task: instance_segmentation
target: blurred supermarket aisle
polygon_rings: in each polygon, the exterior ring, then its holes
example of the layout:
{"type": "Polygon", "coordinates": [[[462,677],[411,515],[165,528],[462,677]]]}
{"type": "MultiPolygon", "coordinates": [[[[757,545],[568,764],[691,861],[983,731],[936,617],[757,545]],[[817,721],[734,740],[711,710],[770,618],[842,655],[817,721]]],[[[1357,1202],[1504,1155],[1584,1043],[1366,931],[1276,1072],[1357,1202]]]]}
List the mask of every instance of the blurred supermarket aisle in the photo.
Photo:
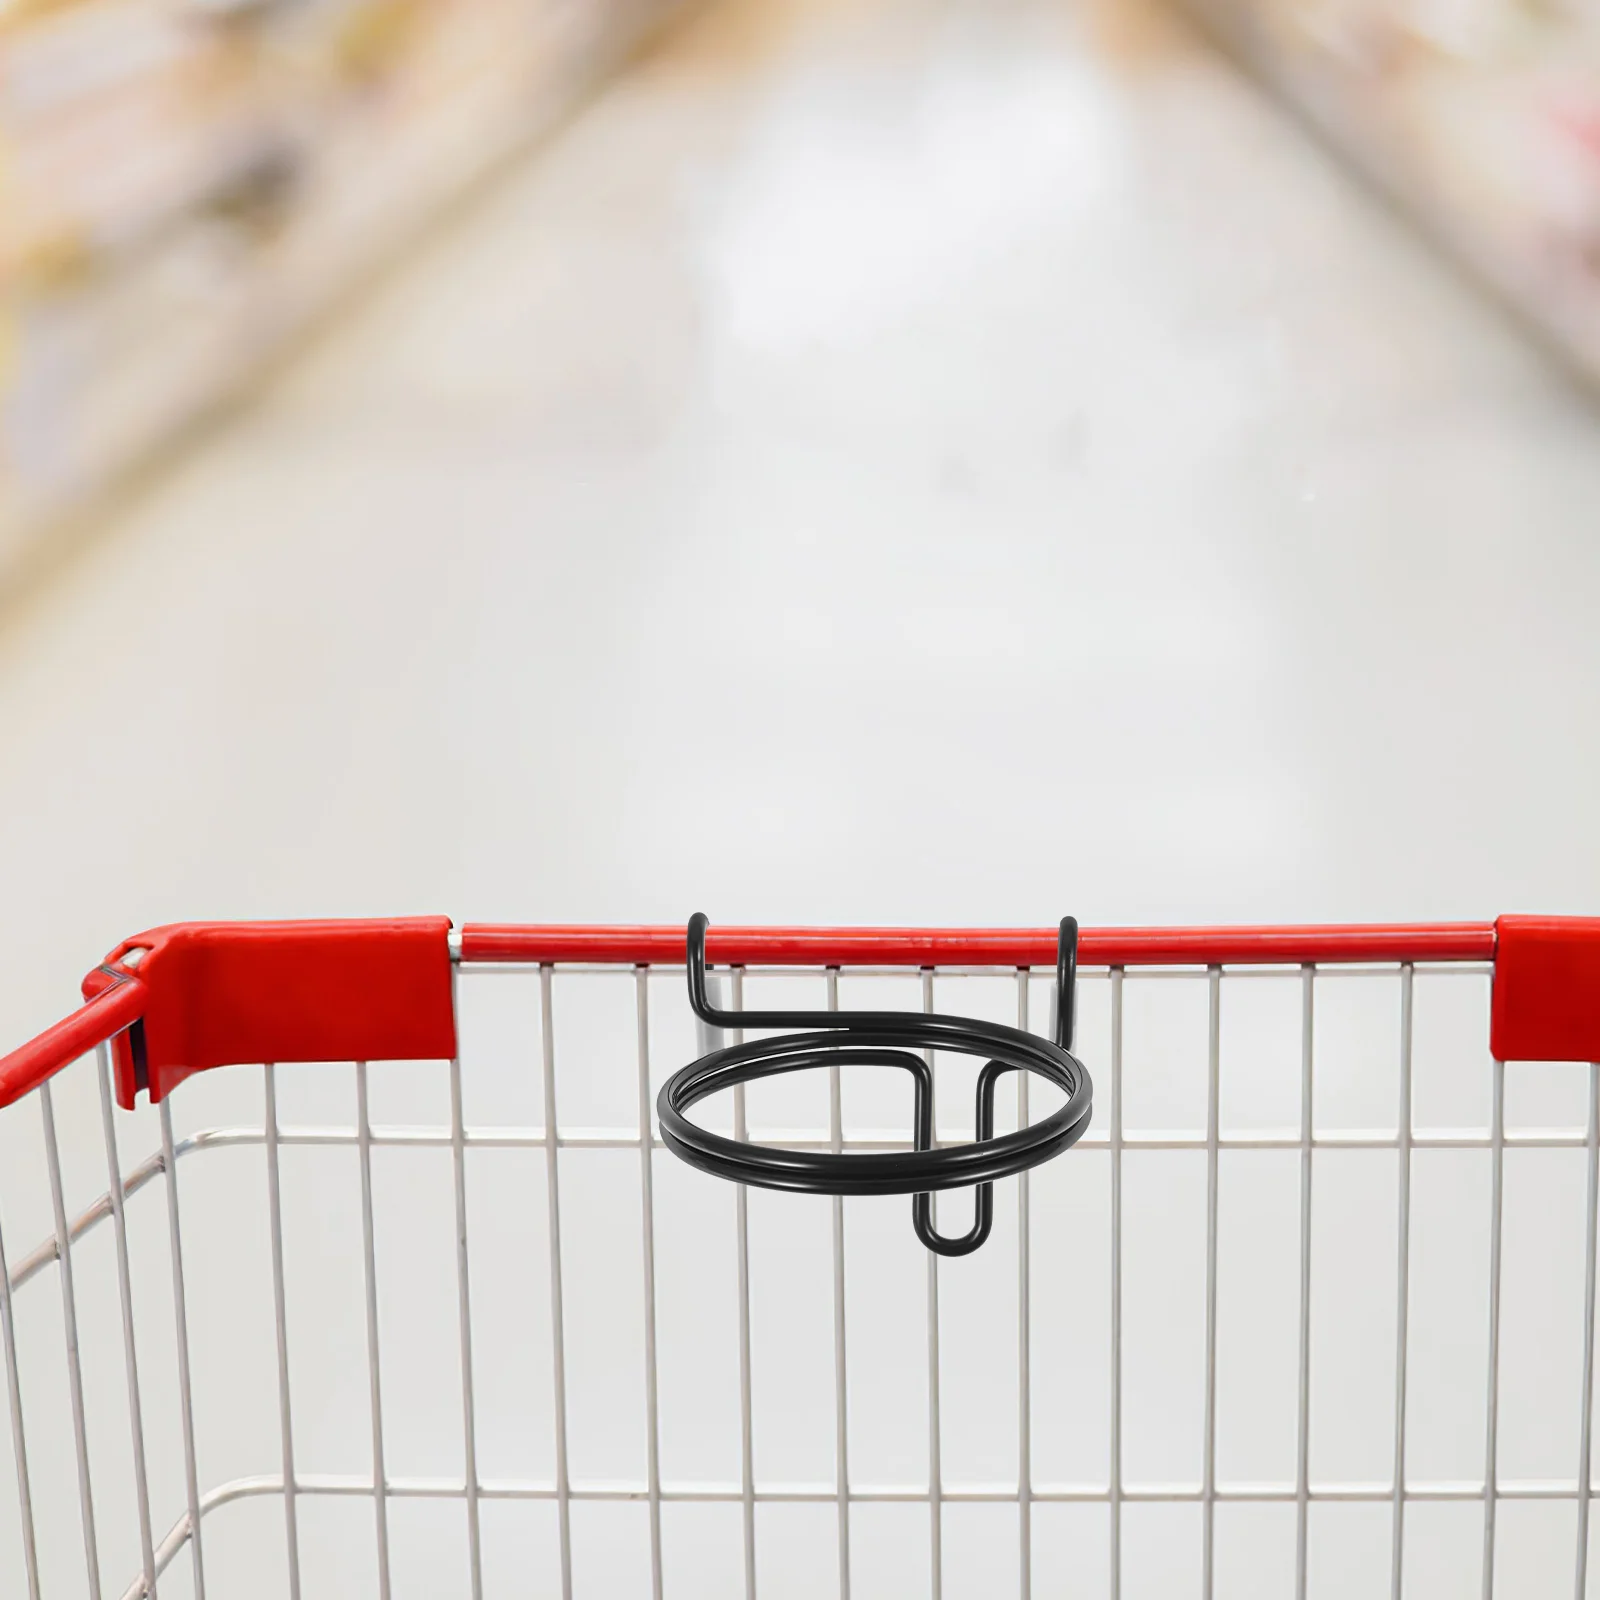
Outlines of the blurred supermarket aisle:
{"type": "Polygon", "coordinates": [[[7,585],[44,530],[216,409],[365,274],[401,250],[454,199],[558,122],[676,10],[676,0],[9,0],[0,7],[0,588],[7,585]]]}
{"type": "Polygon", "coordinates": [[[482,918],[838,921],[1400,917],[1600,908],[1600,836],[1592,825],[1600,712],[1600,440],[1594,413],[1522,339],[1179,22],[1134,0],[724,0],[669,37],[541,155],[375,290],[257,403],[123,508],[114,527],[31,587],[0,620],[0,877],[9,911],[0,1028],[13,1039],[71,1002],[70,980],[123,933],[176,918],[443,910],[482,918]]]}

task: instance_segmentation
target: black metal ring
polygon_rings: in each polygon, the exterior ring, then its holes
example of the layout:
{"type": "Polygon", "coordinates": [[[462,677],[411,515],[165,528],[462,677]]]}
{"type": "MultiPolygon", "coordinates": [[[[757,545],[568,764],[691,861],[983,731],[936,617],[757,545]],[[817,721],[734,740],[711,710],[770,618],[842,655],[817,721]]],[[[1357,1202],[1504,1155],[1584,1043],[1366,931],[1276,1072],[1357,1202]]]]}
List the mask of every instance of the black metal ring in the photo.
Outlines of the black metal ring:
{"type": "Polygon", "coordinates": [[[713,1175],[755,1186],[827,1194],[913,1194],[915,1231],[929,1250],[956,1256],[978,1249],[991,1231],[993,1182],[1037,1165],[1076,1143],[1091,1122],[1093,1082],[1072,1051],[1077,924],[1064,918],[1058,947],[1056,1039],[1052,1041],[1002,1024],[937,1014],[886,1012],[726,1012],[711,1005],[707,992],[705,956],[706,917],[696,913],[687,931],[690,1004],[701,1019],[717,1028],[805,1028],[811,1031],[758,1039],[712,1052],[678,1071],[661,1089],[657,1110],[664,1143],[682,1159],[713,1175]],[[913,1151],[842,1153],[774,1149],[711,1133],[688,1119],[688,1108],[712,1094],[756,1079],[819,1067],[847,1065],[893,1066],[911,1073],[916,1089],[913,1151]],[[975,1143],[934,1149],[933,1073],[919,1050],[945,1050],[987,1059],[978,1079],[975,1143]],[[993,1098],[998,1078],[1016,1069],[1034,1072],[1062,1089],[1067,1102],[1050,1116],[1010,1134],[993,1137],[993,1098]],[[974,1227],[959,1239],[938,1235],[932,1226],[932,1192],[979,1184],[974,1227]]]}

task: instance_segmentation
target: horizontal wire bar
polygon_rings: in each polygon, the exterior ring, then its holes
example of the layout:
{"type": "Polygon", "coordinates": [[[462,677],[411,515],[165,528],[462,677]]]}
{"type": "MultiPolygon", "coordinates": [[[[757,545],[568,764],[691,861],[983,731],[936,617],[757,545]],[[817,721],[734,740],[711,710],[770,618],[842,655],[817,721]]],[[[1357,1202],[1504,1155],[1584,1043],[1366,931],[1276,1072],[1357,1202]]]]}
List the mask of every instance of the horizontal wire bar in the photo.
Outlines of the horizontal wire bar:
{"type": "MultiPolygon", "coordinates": [[[[53,1234],[19,1261],[11,1274],[11,1286],[14,1292],[60,1256],[58,1242],[53,1234]]],[[[112,1215],[111,1195],[107,1190],[68,1225],[68,1247],[112,1215]]],[[[124,1199],[130,1198],[146,1186],[165,1169],[164,1155],[158,1151],[123,1176],[124,1199]]],[[[257,1130],[257,1143],[262,1136],[257,1130]]]]}
{"type": "MultiPolygon", "coordinates": [[[[464,1479],[386,1477],[381,1488],[391,1499],[464,1500],[468,1490],[464,1479]]],[[[200,1517],[241,1499],[282,1494],[282,1476],[264,1475],[234,1479],[201,1496],[200,1517]]],[[[371,1478],[297,1473],[295,1487],[298,1496],[375,1498],[380,1490],[371,1478]]],[[[1328,1483],[1309,1486],[1309,1499],[1316,1502],[1392,1504],[1396,1492],[1393,1482],[1328,1483]]],[[[554,1482],[508,1479],[479,1479],[475,1488],[480,1501],[556,1501],[559,1492],[554,1482]]],[[[747,1496],[738,1483],[662,1483],[657,1491],[662,1502],[741,1504],[747,1496]]],[[[1503,1480],[1495,1485],[1498,1499],[1528,1501],[1578,1500],[1578,1480],[1503,1480]]],[[[1295,1484],[1241,1482],[1216,1484],[1211,1492],[1217,1501],[1241,1504],[1295,1503],[1295,1484]]],[[[1484,1499],[1485,1487],[1481,1481],[1419,1481],[1404,1486],[1404,1502],[1475,1502],[1484,1499]]],[[[568,1499],[594,1502],[649,1502],[652,1489],[645,1483],[574,1480],[568,1487],[568,1499]]],[[[839,1487],[831,1483],[754,1485],[751,1498],[762,1503],[838,1503],[839,1487]]],[[[1030,1502],[1097,1504],[1113,1500],[1110,1485],[1034,1483],[1025,1490],[1030,1502]]],[[[1123,1484],[1119,1500],[1158,1504],[1201,1503],[1205,1492],[1202,1484],[1123,1484]]],[[[1007,1484],[945,1484],[938,1496],[942,1502],[1021,1504],[1024,1488],[1007,1484]]],[[[850,1484],[848,1502],[932,1504],[928,1486],[850,1484]]],[[[155,1550],[155,1576],[159,1578],[190,1540],[191,1522],[185,1511],[155,1550]]],[[[147,1591],[141,1574],[124,1592],[121,1600],[144,1600],[147,1591]]]]}
{"type": "MultiPolygon", "coordinates": [[[[468,1149],[546,1149],[546,1129],[531,1125],[498,1129],[468,1128],[464,1136],[468,1149]]],[[[374,1126],[371,1141],[374,1147],[451,1148],[451,1132],[444,1126],[374,1126]]],[[[1206,1133],[1198,1131],[1124,1131],[1121,1143],[1125,1151],[1205,1151],[1206,1133]]],[[[207,1149],[264,1145],[264,1129],[214,1128],[197,1132],[174,1145],[177,1159],[207,1149]]],[[[1583,1128],[1507,1130],[1503,1140],[1505,1149],[1585,1149],[1587,1136],[1583,1128]]],[[[1315,1149],[1390,1150],[1402,1147],[1399,1133],[1325,1129],[1311,1140],[1315,1149]]],[[[1411,1149],[1490,1150],[1493,1140],[1488,1130],[1438,1129],[1417,1131],[1409,1142],[1411,1149]]],[[[279,1133],[279,1146],[358,1147],[358,1130],[335,1126],[284,1126],[279,1133]]],[[[1288,1129],[1221,1133],[1218,1147],[1224,1151],[1299,1150],[1302,1140],[1288,1129]]],[[[639,1149],[640,1136],[630,1130],[573,1128],[557,1136],[557,1148],[639,1149]]],[[[824,1130],[751,1129],[751,1140],[774,1148],[800,1150],[832,1150],[833,1142],[824,1130]]],[[[52,1234],[19,1260],[9,1279],[14,1293],[59,1258],[58,1243],[52,1234]]],[[[910,1139],[889,1130],[869,1130],[843,1138],[847,1151],[911,1150],[910,1139]]],[[[69,1244],[74,1244],[113,1214],[109,1192],[99,1195],[68,1227],[69,1244]]],[[[124,1175],[124,1197],[131,1198],[165,1170],[164,1156],[158,1151],[124,1175]]],[[[1091,1129],[1078,1144],[1081,1149],[1108,1149],[1109,1132],[1091,1129]]],[[[940,1133],[935,1142],[940,1148],[969,1142],[970,1134],[958,1129],[940,1133]]],[[[652,1147],[666,1148],[658,1137],[652,1147]]]]}
{"type": "MultiPolygon", "coordinates": [[[[282,1476],[263,1475],[232,1480],[207,1492],[200,1500],[200,1517],[238,1500],[282,1494],[282,1476]]],[[[379,1487],[369,1478],[297,1473],[295,1489],[300,1496],[375,1497],[379,1487]]],[[[442,1500],[467,1498],[464,1479],[386,1478],[382,1491],[392,1498],[442,1500]]],[[[1393,1482],[1311,1484],[1308,1497],[1314,1502],[1391,1503],[1396,1496],[1393,1482]]],[[[1577,1501],[1578,1480],[1529,1480],[1499,1481],[1495,1492],[1500,1500],[1577,1501]]],[[[482,1501],[555,1501],[559,1495],[555,1484],[529,1480],[480,1479],[476,1491],[482,1501]]],[[[1223,1483],[1212,1488],[1215,1500],[1240,1504],[1294,1503],[1297,1497],[1293,1483],[1223,1483]]],[[[1482,1481],[1423,1481],[1404,1486],[1404,1502],[1477,1502],[1485,1496],[1482,1481]]],[[[742,1504],[746,1495],[741,1485],[708,1483],[663,1484],[658,1492],[662,1502],[742,1504]]],[[[839,1490],[835,1483],[754,1485],[752,1498],[763,1503],[837,1503],[839,1490]]],[[[1032,1502],[1096,1504],[1112,1502],[1109,1485],[1034,1483],[1025,1491],[1032,1502]]],[[[643,1483],[572,1481],[568,1499],[595,1502],[649,1502],[651,1487],[643,1483]]],[[[1200,1503],[1205,1496],[1202,1484],[1123,1484],[1118,1499],[1141,1503],[1200,1503]]],[[[946,1484],[939,1492],[942,1502],[1020,1504],[1024,1490],[1019,1485],[946,1484]]],[[[930,1488],[918,1485],[849,1485],[848,1502],[932,1504],[930,1488]]],[[[191,1525],[188,1512],[182,1514],[155,1551],[155,1577],[160,1577],[190,1541],[191,1525]]],[[[147,1592],[142,1574],[123,1592],[122,1600],[143,1600],[147,1592]]]]}
{"type": "MultiPolygon", "coordinates": [[[[1170,1150],[1206,1150],[1208,1141],[1203,1130],[1135,1130],[1122,1133],[1123,1149],[1170,1150]]],[[[465,1130],[465,1144],[477,1148],[546,1148],[547,1129],[533,1126],[465,1130]]],[[[557,1135],[558,1148],[638,1149],[642,1140],[637,1132],[622,1128],[571,1128],[557,1135]]],[[[1401,1142],[1398,1132],[1334,1129],[1315,1134],[1312,1148],[1363,1150],[1398,1149],[1401,1142]]],[[[1503,1142],[1508,1149],[1586,1148],[1586,1131],[1575,1127],[1507,1131],[1503,1142]]],[[[422,1126],[373,1127],[372,1145],[447,1149],[451,1142],[448,1128],[422,1126]]],[[[1488,1129],[1422,1129],[1411,1135],[1410,1148],[1490,1150],[1492,1142],[1488,1129]]],[[[1299,1135],[1288,1130],[1248,1130],[1219,1134],[1219,1148],[1226,1150],[1299,1150],[1303,1144],[1299,1135]]],[[[833,1149],[831,1135],[820,1129],[751,1128],[751,1140],[782,1149],[833,1149]]],[[[283,1127],[279,1144],[342,1146],[358,1143],[355,1129],[332,1126],[283,1127]]],[[[871,1129],[843,1137],[846,1150],[911,1150],[912,1140],[895,1130],[871,1129]]],[[[196,1147],[258,1144],[264,1141],[260,1129],[210,1129],[187,1142],[196,1147]]],[[[1109,1148],[1109,1134],[1091,1129],[1078,1143],[1078,1148],[1109,1148]]],[[[970,1132],[954,1128],[938,1135],[939,1146],[970,1143],[970,1132]]],[[[654,1138],[653,1148],[667,1148],[661,1139],[654,1138]]]]}
{"type": "MultiPolygon", "coordinates": [[[[392,1498],[465,1499],[467,1483],[461,1478],[387,1477],[382,1488],[392,1498]]],[[[1316,1501],[1389,1504],[1395,1496],[1391,1481],[1312,1483],[1309,1496],[1316,1501]]],[[[296,1473],[296,1494],[341,1497],[372,1497],[377,1491],[370,1477],[296,1473]]],[[[739,1483],[693,1482],[661,1483],[661,1500],[682,1503],[741,1503],[745,1494],[739,1483]]],[[[1497,1486],[1497,1497],[1506,1500],[1576,1500],[1579,1488],[1575,1479],[1502,1480],[1497,1486]]],[[[475,1487],[481,1500],[556,1500],[558,1491],[554,1481],[482,1478],[475,1487]]],[[[839,1489],[832,1482],[756,1484],[755,1499],[772,1503],[836,1503],[839,1489]]],[[[573,1480],[568,1493],[573,1500],[648,1502],[651,1490],[643,1481],[573,1480]]],[[[1485,1495],[1481,1480],[1429,1480],[1406,1485],[1406,1501],[1478,1501],[1485,1495]]],[[[1236,1503],[1293,1503],[1297,1497],[1294,1483],[1217,1483],[1215,1498],[1236,1503]]],[[[212,1490],[202,1498],[202,1516],[232,1500],[282,1492],[281,1475],[240,1478],[212,1490]]],[[[1199,1503],[1205,1489],[1198,1483],[1126,1483],[1120,1498],[1147,1503],[1199,1503]]],[[[849,1501],[860,1503],[928,1503],[932,1497],[926,1484],[850,1484],[849,1501]]],[[[1106,1503],[1112,1496],[1108,1485],[1036,1482],[1029,1491],[1030,1499],[1062,1503],[1106,1503]]],[[[943,1485],[940,1500],[969,1503],[1019,1503],[1022,1490],[1009,1482],[943,1485]]],[[[163,1546],[188,1528],[185,1513],[163,1546]]]]}

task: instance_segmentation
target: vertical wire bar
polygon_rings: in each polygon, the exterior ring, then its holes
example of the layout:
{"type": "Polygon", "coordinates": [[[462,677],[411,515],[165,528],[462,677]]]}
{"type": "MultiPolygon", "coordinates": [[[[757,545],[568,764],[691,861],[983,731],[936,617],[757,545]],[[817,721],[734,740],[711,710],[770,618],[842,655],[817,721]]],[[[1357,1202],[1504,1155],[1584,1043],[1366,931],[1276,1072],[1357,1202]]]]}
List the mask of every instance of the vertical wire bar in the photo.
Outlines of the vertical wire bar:
{"type": "Polygon", "coordinates": [[[1488,1366],[1487,1385],[1482,1592],[1483,1600],[1493,1600],[1495,1585],[1495,1546],[1497,1495],[1498,1384],[1504,1153],[1504,1063],[1496,1060],[1492,1066],[1491,1185],[1488,1366]]]}
{"type": "Polygon", "coordinates": [[[553,968],[547,963],[540,966],[542,1054],[551,1300],[552,1356],[554,1391],[554,1423],[560,1571],[562,1600],[572,1600],[570,1497],[567,1430],[567,1395],[565,1358],[558,1148],[558,1128],[552,1000],[553,968]]]}
{"type": "Polygon", "coordinates": [[[166,1178],[169,1245],[172,1268],[175,1334],[180,1396],[180,1414],[184,1453],[185,1480],[195,1600],[205,1600],[204,1567],[186,1298],[175,1152],[170,1100],[165,1098],[159,1103],[163,1159],[166,1178]]]}
{"type": "Polygon", "coordinates": [[[653,1190],[653,1137],[651,1115],[648,990],[648,967],[640,965],[634,968],[636,1009],[638,1083],[638,1117],[641,1163],[641,1202],[643,1262],[647,1485],[651,1564],[651,1600],[662,1600],[663,1593],[655,1252],[653,1190]]]}
{"type": "Polygon", "coordinates": [[[1585,1600],[1587,1582],[1590,1503],[1592,1492],[1592,1431],[1595,1340],[1597,1205],[1600,1200],[1600,1063],[1591,1063],[1587,1137],[1587,1181],[1583,1361],[1578,1480],[1575,1600],[1585,1600]]]}
{"type": "Polygon", "coordinates": [[[74,1283],[51,1087],[48,1081],[39,1087],[40,1103],[54,1215],[75,1445],[82,1531],[90,1600],[101,1600],[101,1575],[88,1450],[74,1283]]]}
{"type": "MultiPolygon", "coordinates": [[[[746,1600],[756,1600],[756,1580],[751,1313],[749,1256],[748,1188],[740,1183],[735,1192],[739,1318],[739,1348],[742,1524],[746,1600]]],[[[742,1083],[734,1088],[734,1137],[742,1142],[748,1139],[745,1087],[742,1083]]],[[[744,969],[735,966],[732,971],[732,1006],[735,1011],[743,1010],[744,969]]],[[[731,1030],[733,1044],[743,1043],[744,1029],[731,1030]]]]}
{"type": "MultiPolygon", "coordinates": [[[[457,1054],[450,1063],[451,1131],[456,1240],[465,1481],[471,1600],[482,1600],[482,1560],[476,1434],[466,1185],[462,1072],[458,1043],[457,1054]]],[[[452,1003],[454,1008],[457,967],[451,965],[452,1003]]]]}
{"type": "Polygon", "coordinates": [[[1111,1322],[1109,1446],[1109,1600],[1121,1600],[1122,1429],[1122,1152],[1123,1000],[1124,968],[1114,966],[1110,972],[1111,998],[1109,1157],[1110,1161],[1111,1209],[1110,1316],[1111,1322]]]}
{"type": "Polygon", "coordinates": [[[156,1600],[156,1572],[144,1435],[142,1397],[138,1368],[125,1209],[125,1198],[112,1112],[110,1050],[104,1042],[96,1050],[103,1132],[106,1151],[123,1336],[131,1444],[145,1596],[156,1600]]]}
{"type": "Polygon", "coordinates": [[[1207,1200],[1205,1286],[1205,1394],[1204,1398],[1202,1512],[1203,1519],[1202,1600],[1213,1600],[1215,1559],[1216,1429],[1218,1278],[1220,1058],[1221,968],[1213,965],[1209,972],[1209,1013],[1207,1103],[1207,1200]]]}
{"type": "MultiPolygon", "coordinates": [[[[939,1282],[938,1254],[927,1251],[928,1386],[930,1545],[930,1600],[942,1600],[942,1469],[940,1383],[939,1282]]],[[[921,991],[923,1012],[931,1013],[933,1009],[933,969],[924,967],[921,972],[921,991]]],[[[930,1224],[936,1228],[938,1196],[936,1192],[930,1199],[930,1224]]],[[[937,1101],[934,1095],[933,1144],[938,1144],[937,1101]]],[[[931,1049],[923,1052],[931,1071],[934,1065],[934,1053],[931,1049]]]]}
{"type": "Polygon", "coordinates": [[[0,1237],[0,1339],[6,1370],[13,1450],[18,1486],[20,1523],[28,1585],[28,1600],[41,1600],[31,1486],[27,1452],[9,1273],[3,1242],[0,1237]]]}
{"type": "Polygon", "coordinates": [[[265,1128],[272,1270],[278,1373],[280,1436],[290,1600],[300,1600],[301,1587],[296,1490],[289,1374],[279,1155],[279,1132],[274,1065],[264,1064],[265,1128]]]}
{"type": "Polygon", "coordinates": [[[1412,1120],[1413,991],[1415,970],[1409,962],[1401,967],[1401,1036],[1398,1138],[1397,1294],[1396,1311],[1394,1480],[1392,1532],[1391,1600],[1402,1600],[1404,1557],[1409,1297],[1409,1250],[1412,1120]]]}
{"type": "Polygon", "coordinates": [[[1314,967],[1306,965],[1302,969],[1300,1255],[1296,1486],[1296,1600],[1306,1600],[1308,1565],[1311,1327],[1314,1076],[1314,967]]]}
{"type": "MultiPolygon", "coordinates": [[[[839,1600],[850,1600],[850,1536],[848,1446],[848,1404],[843,1195],[832,1196],[835,1387],[836,1480],[838,1532],[839,1600]]],[[[829,1066],[830,1136],[832,1152],[843,1151],[842,1087],[840,1069],[836,1063],[829,1066]]],[[[828,1011],[838,1011],[838,969],[830,967],[826,973],[828,1011]]]]}
{"type": "Polygon", "coordinates": [[[389,1600],[391,1587],[386,1458],[384,1439],[379,1338],[373,1190],[371,1160],[372,1142],[366,1061],[355,1062],[358,1118],[358,1148],[361,1191],[364,1274],[374,1496],[376,1550],[380,1600],[389,1600]]]}
{"type": "MultiPolygon", "coordinates": [[[[1031,1600],[1032,1586],[1031,1508],[1032,1504],[1031,1457],[1031,1378],[1030,1173],[1025,1170],[1018,1176],[1018,1488],[1019,1514],[1019,1600],[1031,1600]]],[[[1029,1029],[1029,969],[1017,971],[1017,1028],[1023,1032],[1029,1029]]],[[[1029,1125],[1029,1072],[1017,1072],[1017,1123],[1019,1131],[1029,1125]]]]}

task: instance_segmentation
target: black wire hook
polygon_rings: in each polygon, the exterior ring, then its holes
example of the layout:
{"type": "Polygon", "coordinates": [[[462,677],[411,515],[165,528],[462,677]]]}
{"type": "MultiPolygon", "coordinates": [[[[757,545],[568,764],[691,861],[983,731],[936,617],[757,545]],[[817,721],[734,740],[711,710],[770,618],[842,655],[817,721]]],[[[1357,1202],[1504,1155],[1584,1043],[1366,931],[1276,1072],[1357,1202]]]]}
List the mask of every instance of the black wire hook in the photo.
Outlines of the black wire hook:
{"type": "Polygon", "coordinates": [[[735,1029],[805,1029],[713,1051],[672,1075],[657,1099],[663,1142],[684,1160],[716,1176],[759,1186],[829,1194],[912,1194],[914,1230],[927,1248],[943,1255],[964,1255],[979,1248],[992,1230],[992,1182],[1031,1167],[1078,1142],[1092,1116],[1092,1081],[1072,1051],[1078,923],[1064,917],[1058,934],[1054,1041],[999,1024],[932,1013],[811,1011],[723,1011],[709,1000],[705,949],[708,919],[698,912],[687,925],[687,979],[691,1006],[698,1017],[712,1027],[735,1029]],[[915,1091],[913,1151],[848,1153],[775,1150],[711,1133],[687,1119],[687,1109],[710,1094],[759,1078],[834,1064],[895,1066],[911,1074],[915,1091]],[[942,1050],[986,1057],[976,1088],[976,1140],[969,1145],[935,1147],[933,1073],[921,1051],[942,1050]],[[1049,1117],[999,1138],[993,1137],[995,1084],[1005,1072],[1032,1070],[1064,1090],[1067,1102],[1049,1117]],[[977,1184],[974,1226],[958,1239],[937,1234],[932,1221],[932,1194],[939,1190],[977,1184]]]}

